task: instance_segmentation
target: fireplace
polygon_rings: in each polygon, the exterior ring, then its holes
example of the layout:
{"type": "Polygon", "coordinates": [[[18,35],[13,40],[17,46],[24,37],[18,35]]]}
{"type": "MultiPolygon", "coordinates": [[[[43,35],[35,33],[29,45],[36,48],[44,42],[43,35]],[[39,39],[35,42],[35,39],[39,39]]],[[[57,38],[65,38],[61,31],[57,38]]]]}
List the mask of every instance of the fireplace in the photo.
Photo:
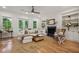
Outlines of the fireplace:
{"type": "Polygon", "coordinates": [[[47,34],[48,36],[52,36],[53,38],[55,31],[56,33],[56,26],[50,26],[48,27],[47,28],[47,34]]]}

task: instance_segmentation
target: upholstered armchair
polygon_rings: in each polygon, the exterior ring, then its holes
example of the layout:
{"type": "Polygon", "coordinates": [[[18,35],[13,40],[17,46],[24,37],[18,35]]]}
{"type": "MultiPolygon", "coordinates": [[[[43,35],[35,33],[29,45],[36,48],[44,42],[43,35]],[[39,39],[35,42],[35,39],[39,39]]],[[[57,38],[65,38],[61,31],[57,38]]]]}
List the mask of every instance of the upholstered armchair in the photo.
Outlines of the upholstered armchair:
{"type": "Polygon", "coordinates": [[[25,30],[22,30],[21,32],[20,30],[17,36],[20,41],[21,39],[21,37],[25,35],[25,30]]]}

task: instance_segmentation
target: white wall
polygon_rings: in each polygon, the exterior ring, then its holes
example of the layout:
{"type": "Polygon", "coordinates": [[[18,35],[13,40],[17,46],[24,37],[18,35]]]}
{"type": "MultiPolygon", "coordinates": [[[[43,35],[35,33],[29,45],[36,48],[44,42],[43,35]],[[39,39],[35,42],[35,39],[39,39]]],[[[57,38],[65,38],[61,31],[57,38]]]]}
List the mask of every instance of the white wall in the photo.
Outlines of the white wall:
{"type": "Polygon", "coordinates": [[[41,15],[41,19],[44,20],[51,19],[55,19],[57,23],[56,24],[57,28],[62,28],[62,13],[54,13],[56,14],[51,14],[41,15]]]}
{"type": "Polygon", "coordinates": [[[1,21],[2,17],[0,17],[0,29],[2,29],[2,19],[1,21]]]}
{"type": "Polygon", "coordinates": [[[25,15],[24,14],[20,14],[12,12],[7,12],[9,11],[5,12],[7,11],[0,11],[0,29],[4,28],[3,27],[2,24],[3,26],[2,21],[2,16],[4,16],[11,17],[12,21],[13,33],[15,37],[19,32],[18,21],[19,20],[21,20],[18,18],[28,19],[29,23],[29,27],[31,27],[32,29],[33,23],[32,21],[35,20],[37,21],[37,28],[41,27],[39,26],[40,22],[39,18],[34,17],[25,15]]]}
{"type": "MultiPolygon", "coordinates": [[[[67,10],[53,15],[49,14],[51,15],[45,15],[47,16],[43,17],[44,20],[54,18],[56,19],[57,24],[56,24],[58,29],[61,29],[62,27],[62,20],[63,22],[62,16],[67,15],[78,13],[79,13],[79,9],[75,8],[77,9],[74,8],[73,9],[67,10]]],[[[79,35],[77,31],[75,29],[75,32],[67,31],[66,32],[66,39],[74,41],[79,41],[79,35]]],[[[78,30],[79,30],[79,29],[78,28],[78,30]]]]}
{"type": "MultiPolygon", "coordinates": [[[[35,20],[37,21],[37,29],[40,30],[41,30],[41,21],[44,20],[48,19],[55,18],[57,23],[56,26],[57,24],[57,28],[62,28],[62,16],[65,15],[72,13],[71,11],[70,13],[68,12],[72,10],[69,10],[59,13],[47,15],[41,15],[41,17],[35,17],[38,15],[34,16],[30,15],[28,17],[28,15],[16,13],[8,11],[7,12],[2,10],[0,10],[0,30],[2,27],[2,16],[6,16],[11,17],[12,21],[13,29],[14,32],[13,33],[15,37],[19,32],[18,24],[18,20],[21,20],[17,18],[21,18],[28,19],[28,20],[30,23],[29,22],[29,27],[33,28],[32,27],[33,25],[32,21],[35,20]]],[[[71,34],[66,34],[66,37],[68,37],[68,35],[71,37],[73,36],[71,34]]],[[[74,39],[77,40],[75,38],[78,38],[75,36],[75,37],[74,39]]],[[[73,8],[73,10],[74,10],[74,9],[73,8]]],[[[78,35],[77,34],[77,36],[78,36],[78,35]]],[[[79,41],[79,40],[78,39],[78,41],[79,41]]]]}
{"type": "MultiPolygon", "coordinates": [[[[70,9],[72,10],[68,10],[63,12],[59,14],[58,15],[57,20],[58,18],[58,23],[57,24],[59,28],[62,28],[62,19],[63,21],[62,16],[70,15],[74,14],[79,13],[79,9],[70,9]]],[[[73,31],[70,30],[70,31],[67,30],[65,35],[66,39],[74,41],[79,41],[79,35],[77,30],[73,31]]],[[[79,29],[78,28],[78,30],[79,30],[79,29]]]]}

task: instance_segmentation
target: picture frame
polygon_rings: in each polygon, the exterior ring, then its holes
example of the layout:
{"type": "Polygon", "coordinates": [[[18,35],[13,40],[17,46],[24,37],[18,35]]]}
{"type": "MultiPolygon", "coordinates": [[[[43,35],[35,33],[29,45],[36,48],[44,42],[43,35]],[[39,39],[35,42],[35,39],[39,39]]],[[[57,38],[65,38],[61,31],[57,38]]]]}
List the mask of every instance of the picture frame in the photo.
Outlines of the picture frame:
{"type": "Polygon", "coordinates": [[[45,28],[46,24],[45,25],[46,21],[42,21],[42,25],[41,23],[42,28],[45,28]]]}
{"type": "Polygon", "coordinates": [[[48,19],[47,22],[48,25],[54,25],[55,23],[55,19],[48,19]]]}

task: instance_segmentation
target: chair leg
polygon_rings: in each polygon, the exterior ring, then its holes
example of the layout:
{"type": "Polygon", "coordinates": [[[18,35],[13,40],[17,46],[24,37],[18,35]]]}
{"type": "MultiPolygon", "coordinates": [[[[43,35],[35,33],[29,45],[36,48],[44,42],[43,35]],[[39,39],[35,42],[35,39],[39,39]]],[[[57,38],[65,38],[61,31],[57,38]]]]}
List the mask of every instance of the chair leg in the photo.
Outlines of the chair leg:
{"type": "Polygon", "coordinates": [[[58,37],[58,42],[59,46],[60,44],[64,44],[65,37],[58,37]]]}
{"type": "Polygon", "coordinates": [[[61,42],[62,44],[61,37],[58,37],[58,43],[60,46],[61,42]]]}
{"type": "Polygon", "coordinates": [[[65,37],[62,37],[62,43],[64,43],[65,37]]]}

